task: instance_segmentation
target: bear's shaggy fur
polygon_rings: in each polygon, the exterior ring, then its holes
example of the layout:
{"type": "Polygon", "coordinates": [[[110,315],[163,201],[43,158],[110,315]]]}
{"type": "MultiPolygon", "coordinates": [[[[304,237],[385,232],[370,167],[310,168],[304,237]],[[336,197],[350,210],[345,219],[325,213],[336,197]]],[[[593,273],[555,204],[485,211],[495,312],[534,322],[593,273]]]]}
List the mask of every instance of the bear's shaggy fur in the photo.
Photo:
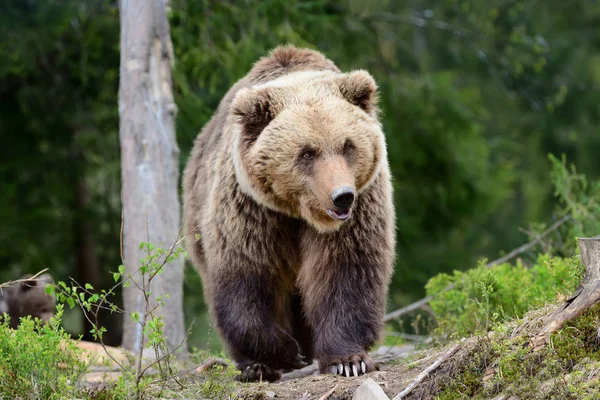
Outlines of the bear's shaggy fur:
{"type": "Polygon", "coordinates": [[[374,370],[374,363],[365,351],[377,341],[382,324],[394,256],[395,226],[390,178],[385,141],[377,115],[375,81],[366,71],[342,73],[332,62],[316,51],[285,46],[275,49],[269,56],[258,61],[246,77],[237,82],[225,96],[213,117],[198,137],[184,173],[184,218],[191,258],[201,275],[206,299],[223,339],[242,374],[241,380],[277,380],[282,372],[301,367],[316,358],[321,372],[357,375],[374,370]]]}

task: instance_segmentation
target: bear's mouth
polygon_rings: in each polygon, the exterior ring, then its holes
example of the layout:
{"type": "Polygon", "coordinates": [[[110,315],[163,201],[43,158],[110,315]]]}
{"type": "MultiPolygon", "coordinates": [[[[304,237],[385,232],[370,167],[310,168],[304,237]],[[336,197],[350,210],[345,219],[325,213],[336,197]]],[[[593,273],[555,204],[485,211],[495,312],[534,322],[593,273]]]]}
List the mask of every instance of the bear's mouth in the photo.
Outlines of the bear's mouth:
{"type": "Polygon", "coordinates": [[[332,218],[338,220],[347,220],[350,215],[350,209],[343,210],[339,211],[336,211],[331,209],[327,209],[327,214],[332,218]]]}

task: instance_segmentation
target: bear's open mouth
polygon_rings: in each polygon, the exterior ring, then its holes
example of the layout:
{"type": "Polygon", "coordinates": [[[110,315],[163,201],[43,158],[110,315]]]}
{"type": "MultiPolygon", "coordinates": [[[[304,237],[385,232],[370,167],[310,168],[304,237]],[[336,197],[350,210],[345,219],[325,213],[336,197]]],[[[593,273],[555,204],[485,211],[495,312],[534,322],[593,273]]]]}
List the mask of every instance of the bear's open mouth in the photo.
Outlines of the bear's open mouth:
{"type": "Polygon", "coordinates": [[[350,209],[340,211],[330,210],[332,209],[327,209],[327,214],[331,217],[338,220],[346,220],[350,215],[350,209]]]}

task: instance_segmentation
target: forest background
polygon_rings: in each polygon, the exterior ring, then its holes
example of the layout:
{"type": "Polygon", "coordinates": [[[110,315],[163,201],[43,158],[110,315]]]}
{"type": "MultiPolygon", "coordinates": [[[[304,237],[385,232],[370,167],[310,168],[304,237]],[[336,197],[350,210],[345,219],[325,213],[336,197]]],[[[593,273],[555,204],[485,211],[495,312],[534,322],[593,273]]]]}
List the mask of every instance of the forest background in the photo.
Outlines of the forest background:
{"type": "MultiPolygon", "coordinates": [[[[398,244],[396,266],[389,299],[390,311],[424,296],[426,281],[438,273],[472,268],[482,256],[492,259],[512,249],[558,219],[549,155],[565,158],[591,180],[600,178],[600,3],[589,0],[488,0],[387,0],[357,1],[237,0],[171,0],[169,16],[175,61],[173,72],[175,98],[178,108],[176,127],[182,169],[197,134],[211,116],[224,93],[249,70],[253,62],[277,45],[289,43],[321,50],[343,70],[366,69],[375,77],[380,88],[380,103],[394,181],[398,244]]],[[[100,289],[110,284],[111,272],[120,264],[119,239],[121,216],[118,110],[119,58],[119,9],[115,0],[0,0],[0,129],[2,140],[0,170],[0,282],[48,268],[58,281],[72,277],[100,289]]],[[[191,266],[186,268],[185,311],[188,324],[195,320],[189,344],[201,348],[219,348],[206,315],[199,278],[191,266]]],[[[84,333],[83,317],[75,310],[67,314],[63,323],[72,334],[84,333]]],[[[105,319],[112,344],[120,342],[120,314],[105,319]]],[[[535,253],[521,255],[525,263],[537,260],[535,253]]],[[[566,247],[574,247],[574,237],[564,237],[566,247]]]]}

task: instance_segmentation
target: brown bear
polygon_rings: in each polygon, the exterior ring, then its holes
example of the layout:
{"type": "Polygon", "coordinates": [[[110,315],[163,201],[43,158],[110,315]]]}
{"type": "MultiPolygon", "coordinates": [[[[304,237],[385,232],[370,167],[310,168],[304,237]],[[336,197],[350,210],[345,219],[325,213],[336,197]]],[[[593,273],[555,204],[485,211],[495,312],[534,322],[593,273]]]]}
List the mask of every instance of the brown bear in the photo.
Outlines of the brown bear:
{"type": "Polygon", "coordinates": [[[49,284],[55,283],[49,274],[43,274],[31,280],[32,275],[27,275],[21,278],[21,281],[2,289],[0,296],[0,312],[3,316],[4,312],[10,316],[10,327],[16,329],[20,324],[20,318],[30,316],[34,319],[38,317],[44,325],[56,312],[56,301],[55,296],[46,294],[45,287],[49,284]]]}
{"type": "Polygon", "coordinates": [[[302,367],[317,358],[320,372],[356,376],[374,370],[375,366],[367,351],[376,341],[383,323],[388,286],[393,267],[395,240],[395,219],[385,139],[377,114],[375,81],[365,70],[343,73],[319,52],[287,46],[277,48],[256,63],[247,76],[236,83],[225,96],[212,119],[204,128],[197,139],[184,173],[184,222],[191,259],[201,274],[206,300],[222,338],[241,373],[240,380],[278,380],[283,372],[302,367]]]}

